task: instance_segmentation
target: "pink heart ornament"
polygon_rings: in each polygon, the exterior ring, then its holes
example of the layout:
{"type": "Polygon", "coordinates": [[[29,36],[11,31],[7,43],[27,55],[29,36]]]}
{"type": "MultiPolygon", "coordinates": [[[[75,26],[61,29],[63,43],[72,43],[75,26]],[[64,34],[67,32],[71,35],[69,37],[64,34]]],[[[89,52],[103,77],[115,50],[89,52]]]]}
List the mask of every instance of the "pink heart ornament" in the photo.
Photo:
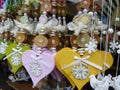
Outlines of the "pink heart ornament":
{"type": "Polygon", "coordinates": [[[55,66],[55,62],[52,55],[48,53],[43,53],[39,56],[36,56],[36,52],[32,50],[28,50],[24,52],[22,56],[22,60],[23,64],[31,78],[33,83],[33,88],[37,85],[39,81],[52,72],[55,66]]]}

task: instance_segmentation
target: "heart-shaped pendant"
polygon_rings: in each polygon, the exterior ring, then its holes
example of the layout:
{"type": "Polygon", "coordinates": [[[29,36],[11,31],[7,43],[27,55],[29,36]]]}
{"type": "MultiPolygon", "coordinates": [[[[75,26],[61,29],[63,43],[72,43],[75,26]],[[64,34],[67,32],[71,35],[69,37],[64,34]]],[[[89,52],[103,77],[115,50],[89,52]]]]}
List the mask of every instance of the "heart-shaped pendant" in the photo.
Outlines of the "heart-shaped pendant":
{"type": "MultiPolygon", "coordinates": [[[[89,82],[89,78],[88,77],[92,74],[97,75],[99,71],[99,70],[103,71],[103,67],[105,62],[110,68],[113,63],[113,58],[111,54],[107,52],[103,51],[99,51],[99,50],[95,52],[93,52],[90,56],[86,51],[82,57],[76,52],[75,52],[70,48],[64,48],[58,52],[55,57],[56,65],[58,69],[59,69],[61,73],[65,75],[65,77],[69,80],[73,87],[75,86],[79,89],[77,90],[81,90],[82,87],[88,82],[89,82]],[[106,58],[105,56],[106,54],[106,58]]],[[[109,68],[107,67],[104,69],[106,70],[109,68]]]]}
{"type": "Polygon", "coordinates": [[[49,74],[51,73],[55,66],[55,63],[53,58],[52,55],[46,52],[41,53],[38,57],[37,54],[35,51],[31,50],[28,50],[24,52],[22,56],[22,60],[23,64],[30,76],[32,80],[33,84],[33,88],[37,85],[39,81],[49,74]]]}
{"type": "Polygon", "coordinates": [[[22,53],[27,50],[30,50],[30,47],[26,46],[20,46],[18,49],[18,45],[14,43],[13,43],[9,45],[6,50],[6,57],[3,59],[7,59],[11,67],[14,74],[16,74],[16,73],[22,66],[22,53]]]}

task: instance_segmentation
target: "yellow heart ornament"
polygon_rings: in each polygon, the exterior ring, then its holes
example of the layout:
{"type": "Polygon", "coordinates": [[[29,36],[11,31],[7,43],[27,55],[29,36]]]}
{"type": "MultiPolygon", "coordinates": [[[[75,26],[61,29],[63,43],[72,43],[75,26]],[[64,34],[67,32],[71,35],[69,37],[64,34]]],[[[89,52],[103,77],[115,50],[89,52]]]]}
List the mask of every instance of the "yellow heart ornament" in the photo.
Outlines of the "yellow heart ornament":
{"type": "Polygon", "coordinates": [[[3,59],[7,59],[9,63],[9,65],[10,65],[12,70],[15,75],[17,71],[23,66],[22,61],[22,53],[27,50],[30,50],[30,47],[26,46],[22,46],[18,47],[19,46],[15,43],[13,43],[9,45],[6,50],[6,57],[3,59]]]}
{"type": "Polygon", "coordinates": [[[58,52],[55,57],[56,65],[56,66],[61,73],[68,79],[73,87],[77,86],[76,87],[79,89],[77,90],[81,90],[84,85],[88,82],[89,82],[89,76],[93,74],[96,75],[100,72],[98,71],[103,71],[108,69],[112,66],[113,62],[113,58],[111,54],[109,52],[101,51],[98,50],[89,55],[86,51],[83,56],[81,56],[76,52],[75,52],[70,48],[64,48],[59,51],[58,52]],[[104,69],[103,67],[106,65],[106,66],[104,69]]]}

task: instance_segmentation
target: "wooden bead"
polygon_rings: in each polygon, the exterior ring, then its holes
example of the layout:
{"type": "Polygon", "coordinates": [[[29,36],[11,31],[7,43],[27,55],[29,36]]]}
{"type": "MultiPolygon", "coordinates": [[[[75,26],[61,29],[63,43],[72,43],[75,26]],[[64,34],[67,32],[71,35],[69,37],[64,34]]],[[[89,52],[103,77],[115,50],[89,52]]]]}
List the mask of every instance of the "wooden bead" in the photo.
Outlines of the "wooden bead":
{"type": "Polygon", "coordinates": [[[52,6],[51,10],[51,14],[55,14],[56,16],[57,12],[57,7],[56,6],[52,6]]]}
{"type": "Polygon", "coordinates": [[[3,39],[3,34],[0,34],[0,39],[3,39]]]}
{"type": "Polygon", "coordinates": [[[4,14],[1,18],[4,22],[7,18],[4,14]]]}
{"type": "Polygon", "coordinates": [[[3,33],[3,37],[6,39],[8,39],[10,36],[10,32],[8,31],[6,31],[3,33]]]}

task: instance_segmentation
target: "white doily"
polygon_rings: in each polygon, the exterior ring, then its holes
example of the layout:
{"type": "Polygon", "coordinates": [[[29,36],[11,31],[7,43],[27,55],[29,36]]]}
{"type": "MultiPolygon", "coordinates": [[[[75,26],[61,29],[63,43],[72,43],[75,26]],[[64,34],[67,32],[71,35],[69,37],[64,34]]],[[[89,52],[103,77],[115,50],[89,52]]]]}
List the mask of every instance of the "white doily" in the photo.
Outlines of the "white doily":
{"type": "Polygon", "coordinates": [[[8,43],[5,43],[1,42],[0,47],[0,54],[5,54],[6,49],[8,45],[6,44],[8,43]]]}
{"type": "Polygon", "coordinates": [[[30,71],[31,75],[36,76],[34,77],[39,77],[42,73],[41,65],[37,62],[31,62],[29,66],[30,67],[30,71]]]}
{"type": "Polygon", "coordinates": [[[11,56],[11,61],[14,66],[16,66],[20,65],[21,61],[21,55],[19,53],[15,53],[15,54],[11,56]]]}
{"type": "Polygon", "coordinates": [[[89,69],[87,65],[82,63],[81,63],[78,65],[73,66],[72,71],[73,76],[77,79],[82,80],[87,78],[89,74],[89,69]]]}
{"type": "Polygon", "coordinates": [[[89,43],[87,44],[85,44],[85,48],[86,46],[85,51],[89,51],[88,52],[90,55],[91,53],[96,51],[97,47],[97,41],[95,39],[91,39],[89,43]]]}

